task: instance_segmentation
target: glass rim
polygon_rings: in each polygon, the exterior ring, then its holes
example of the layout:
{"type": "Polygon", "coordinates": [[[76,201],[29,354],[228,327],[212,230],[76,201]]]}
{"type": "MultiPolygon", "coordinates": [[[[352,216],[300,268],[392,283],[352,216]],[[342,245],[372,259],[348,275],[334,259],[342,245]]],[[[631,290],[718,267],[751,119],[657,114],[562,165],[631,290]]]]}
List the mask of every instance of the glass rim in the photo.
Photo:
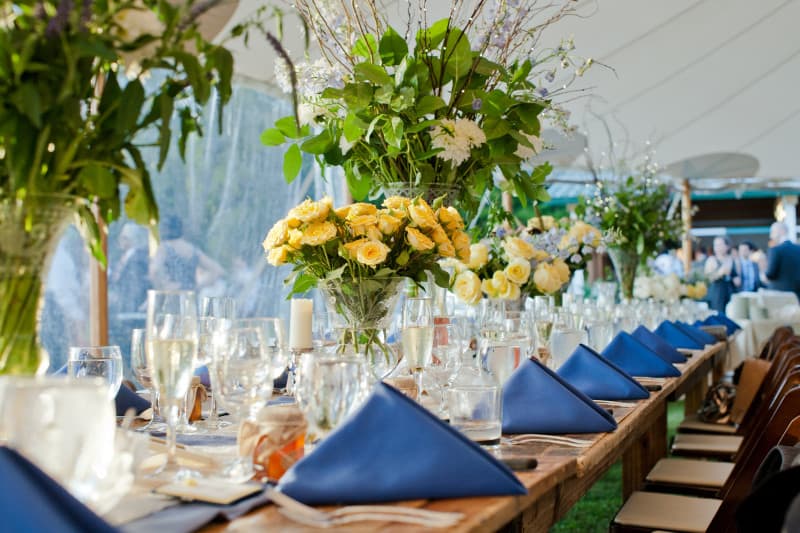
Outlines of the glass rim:
{"type": "Polygon", "coordinates": [[[121,357],[121,347],[118,345],[99,345],[95,346],[69,346],[69,357],[71,358],[73,354],[79,353],[85,355],[93,356],[93,358],[103,358],[100,354],[116,351],[121,357]]]}

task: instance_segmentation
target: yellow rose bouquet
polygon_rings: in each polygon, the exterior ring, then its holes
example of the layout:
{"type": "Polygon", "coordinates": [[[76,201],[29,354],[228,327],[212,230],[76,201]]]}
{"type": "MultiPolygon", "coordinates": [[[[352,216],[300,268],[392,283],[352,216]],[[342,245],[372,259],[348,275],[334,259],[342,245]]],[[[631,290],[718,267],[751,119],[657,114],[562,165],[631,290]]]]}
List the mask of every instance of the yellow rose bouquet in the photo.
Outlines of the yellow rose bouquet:
{"type": "Polygon", "coordinates": [[[465,262],[447,258],[442,265],[453,269],[451,289],[458,298],[468,304],[477,304],[483,296],[494,299],[517,300],[524,296],[531,296],[556,293],[570,280],[570,270],[563,258],[535,246],[530,237],[524,233],[520,235],[508,234],[502,228],[483,241],[471,245],[469,260],[465,262]]]}
{"type": "Polygon", "coordinates": [[[438,263],[442,258],[454,258],[467,263],[470,259],[470,238],[464,231],[464,223],[456,208],[442,205],[439,199],[431,206],[424,199],[393,196],[385,199],[381,207],[368,203],[356,203],[334,209],[330,197],[318,201],[306,200],[292,209],[270,229],[263,243],[269,264],[280,266],[287,263],[295,265],[286,283],[293,283],[290,294],[303,293],[317,286],[325,293],[329,307],[344,321],[338,325],[346,331],[339,345],[352,345],[357,352],[364,352],[377,362],[379,352],[388,353],[389,348],[381,338],[391,318],[396,295],[405,277],[420,283],[427,280],[427,272],[432,272],[437,285],[449,287],[449,276],[438,263]]]}
{"type": "Polygon", "coordinates": [[[554,254],[564,260],[571,272],[584,268],[586,264],[597,249],[605,244],[605,239],[603,233],[593,226],[581,220],[572,220],[568,218],[556,219],[551,216],[535,216],[527,222],[527,231],[533,238],[534,245],[545,250],[553,250],[554,254]]]}

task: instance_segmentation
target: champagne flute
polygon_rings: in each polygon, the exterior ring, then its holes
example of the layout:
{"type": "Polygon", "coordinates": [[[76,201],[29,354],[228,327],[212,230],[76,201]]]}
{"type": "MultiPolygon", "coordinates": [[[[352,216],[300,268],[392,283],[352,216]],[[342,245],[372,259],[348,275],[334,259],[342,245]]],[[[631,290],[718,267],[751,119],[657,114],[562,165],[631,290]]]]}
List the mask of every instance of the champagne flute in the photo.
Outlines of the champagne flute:
{"type": "MultiPolygon", "coordinates": [[[[236,307],[234,298],[224,296],[203,297],[198,325],[199,337],[197,364],[201,366],[205,365],[208,371],[210,388],[210,410],[208,418],[202,423],[207,430],[215,430],[229,426],[230,422],[220,420],[218,413],[218,395],[216,390],[214,364],[216,356],[215,350],[217,346],[214,342],[214,336],[217,329],[222,326],[221,321],[226,320],[230,321],[236,318],[236,307]]],[[[225,325],[230,328],[230,323],[225,325]]]]}
{"type": "Polygon", "coordinates": [[[147,345],[146,354],[148,365],[152,370],[152,381],[158,392],[159,400],[166,412],[167,430],[167,462],[154,474],[171,473],[178,479],[184,478],[189,472],[181,468],[176,459],[176,428],[178,421],[180,403],[183,402],[191,383],[198,343],[197,324],[197,303],[194,291],[162,291],[148,290],[146,330],[147,345]]]}
{"type": "Polygon", "coordinates": [[[416,394],[416,401],[421,404],[423,383],[422,382],[422,373],[425,367],[430,365],[432,357],[434,323],[432,309],[432,302],[430,298],[411,297],[406,299],[403,309],[401,339],[403,351],[403,355],[406,359],[408,368],[414,375],[417,389],[416,394]]]}
{"type": "Polygon", "coordinates": [[[261,333],[262,337],[265,361],[269,364],[270,370],[270,377],[274,380],[281,376],[286,369],[289,362],[289,351],[287,345],[287,339],[285,327],[281,318],[269,317],[257,317],[236,320],[236,328],[257,328],[261,333]]]}
{"type": "Polygon", "coordinates": [[[152,381],[152,368],[148,365],[145,346],[145,329],[136,328],[132,330],[131,341],[131,365],[138,382],[150,392],[151,407],[152,413],[150,421],[145,425],[139,428],[138,431],[146,432],[153,431],[164,431],[164,425],[158,407],[158,392],[152,381]]]}
{"type": "Polygon", "coordinates": [[[99,377],[107,384],[107,388],[109,400],[113,400],[117,394],[121,385],[123,376],[123,366],[120,346],[109,346],[70,347],[68,363],[67,362],[68,375],[74,378],[92,378],[99,377]]]}

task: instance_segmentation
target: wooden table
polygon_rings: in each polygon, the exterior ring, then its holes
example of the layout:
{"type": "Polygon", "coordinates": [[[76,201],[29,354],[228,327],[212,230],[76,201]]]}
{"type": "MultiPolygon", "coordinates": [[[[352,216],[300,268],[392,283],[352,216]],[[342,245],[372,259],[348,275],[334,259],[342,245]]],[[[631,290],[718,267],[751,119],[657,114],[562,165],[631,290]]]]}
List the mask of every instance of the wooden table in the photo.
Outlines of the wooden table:
{"type": "MultiPolygon", "coordinates": [[[[502,455],[536,457],[539,463],[535,470],[516,473],[529,492],[526,496],[484,497],[438,500],[415,500],[398,504],[435,510],[463,512],[467,516],[452,531],[466,532],[511,531],[546,531],[565,514],[620,457],[623,462],[623,497],[640,488],[645,476],[656,462],[667,453],[666,422],[667,402],[678,394],[691,395],[706,382],[706,377],[720,357],[724,357],[725,343],[721,342],[700,351],[696,351],[686,364],[678,366],[683,374],[677,378],[664,379],[660,390],[652,393],[649,399],[633,403],[631,408],[613,407],[613,413],[618,422],[618,429],[611,433],[574,435],[576,438],[594,440],[592,447],[582,449],[539,443],[513,446],[502,445],[498,453],[502,455]]],[[[316,530],[285,519],[271,504],[230,523],[213,525],[203,530],[210,532],[233,531],[278,531],[295,532],[316,530]]],[[[417,527],[391,523],[369,522],[362,524],[349,524],[341,529],[349,531],[374,531],[403,532],[418,531],[417,527]]]]}

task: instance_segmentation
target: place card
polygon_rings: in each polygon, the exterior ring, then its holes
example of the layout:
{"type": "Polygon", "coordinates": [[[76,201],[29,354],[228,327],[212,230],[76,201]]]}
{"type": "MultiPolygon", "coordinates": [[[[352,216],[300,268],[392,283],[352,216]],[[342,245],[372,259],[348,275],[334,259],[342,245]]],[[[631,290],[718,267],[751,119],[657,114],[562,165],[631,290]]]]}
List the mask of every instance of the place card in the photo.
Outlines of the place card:
{"type": "Polygon", "coordinates": [[[186,501],[198,501],[222,505],[227,505],[264,490],[261,484],[236,484],[204,479],[190,479],[185,481],[173,483],[161,486],[154,490],[155,493],[176,497],[186,501]]]}

